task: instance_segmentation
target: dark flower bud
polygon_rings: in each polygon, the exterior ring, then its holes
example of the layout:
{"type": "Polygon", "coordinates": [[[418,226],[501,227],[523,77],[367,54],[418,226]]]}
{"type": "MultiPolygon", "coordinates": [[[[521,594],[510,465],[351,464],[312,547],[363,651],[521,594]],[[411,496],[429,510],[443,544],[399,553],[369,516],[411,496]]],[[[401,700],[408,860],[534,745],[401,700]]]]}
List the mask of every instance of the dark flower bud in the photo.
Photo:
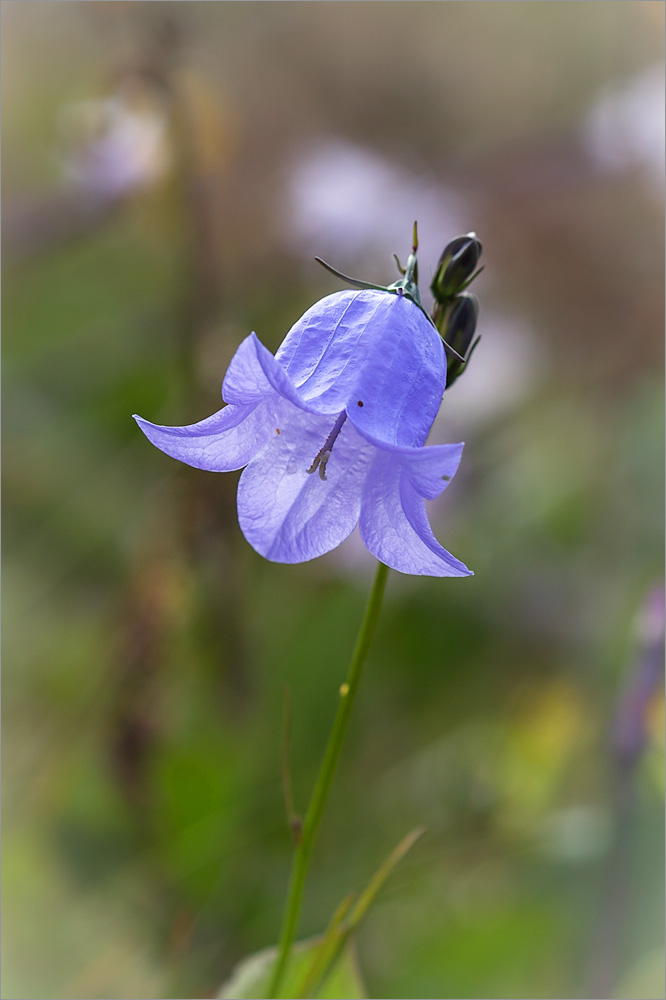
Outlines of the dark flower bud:
{"type": "Polygon", "coordinates": [[[451,385],[464,369],[478,340],[472,344],[478,318],[479,308],[476,296],[464,293],[455,298],[447,313],[443,315],[440,330],[447,349],[447,386],[451,385]]]}
{"type": "Polygon", "coordinates": [[[468,350],[473,337],[478,319],[479,309],[478,301],[473,294],[463,293],[455,299],[445,321],[445,327],[442,334],[447,343],[459,354],[464,357],[468,350]]]}
{"type": "Polygon", "coordinates": [[[431,290],[434,297],[440,303],[455,296],[464,289],[474,276],[482,251],[482,244],[473,232],[453,240],[446,246],[441,256],[431,284],[431,290]]]}

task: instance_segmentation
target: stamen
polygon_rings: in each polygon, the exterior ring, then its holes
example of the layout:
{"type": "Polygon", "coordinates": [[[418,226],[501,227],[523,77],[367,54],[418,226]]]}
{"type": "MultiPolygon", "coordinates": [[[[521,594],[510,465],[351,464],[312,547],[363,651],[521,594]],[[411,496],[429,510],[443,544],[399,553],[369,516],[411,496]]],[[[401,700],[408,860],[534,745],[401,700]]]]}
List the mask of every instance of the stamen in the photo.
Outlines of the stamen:
{"type": "Polygon", "coordinates": [[[330,458],[334,443],[347,417],[346,411],[342,411],[338,416],[332,430],[307,471],[308,474],[313,474],[318,468],[320,477],[324,481],[326,481],[326,466],[330,458]]]}

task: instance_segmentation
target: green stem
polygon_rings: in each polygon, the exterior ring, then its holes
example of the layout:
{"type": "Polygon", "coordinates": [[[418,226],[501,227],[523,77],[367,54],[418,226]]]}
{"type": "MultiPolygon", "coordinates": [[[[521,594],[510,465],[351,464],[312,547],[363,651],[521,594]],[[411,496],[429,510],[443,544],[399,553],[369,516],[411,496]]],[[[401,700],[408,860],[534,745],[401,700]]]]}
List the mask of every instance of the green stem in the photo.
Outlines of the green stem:
{"type": "Polygon", "coordinates": [[[378,618],[388,573],[388,566],[379,563],[345,684],[340,687],[340,702],[321,766],[304,821],[301,837],[294,859],[279,946],[279,952],[268,993],[269,997],[277,998],[283,981],[296,931],[311,852],[328,796],[358,687],[363,667],[378,618]]]}

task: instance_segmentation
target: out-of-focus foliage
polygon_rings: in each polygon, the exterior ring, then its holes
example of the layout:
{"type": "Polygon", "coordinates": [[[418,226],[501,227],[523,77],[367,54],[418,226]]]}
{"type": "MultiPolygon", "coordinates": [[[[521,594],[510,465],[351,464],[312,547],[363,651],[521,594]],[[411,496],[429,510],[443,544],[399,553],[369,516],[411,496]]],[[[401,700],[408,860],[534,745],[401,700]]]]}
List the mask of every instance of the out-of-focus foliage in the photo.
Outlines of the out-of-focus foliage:
{"type": "MultiPolygon", "coordinates": [[[[222,988],[219,994],[220,1000],[240,998],[264,997],[269,987],[269,974],[277,955],[277,949],[273,948],[254,955],[242,962],[222,988]]],[[[348,951],[341,958],[328,978],[324,989],[316,994],[323,1000],[344,996],[352,1000],[362,1000],[365,995],[354,955],[348,951]]],[[[294,949],[288,977],[281,991],[284,995],[304,996],[300,989],[320,942],[317,940],[311,943],[300,942],[294,949]]]]}
{"type": "Polygon", "coordinates": [[[356,938],[367,995],[378,997],[658,997],[663,995],[663,693],[650,678],[636,615],[663,574],[663,110],[663,4],[659,2],[505,3],[10,3],[2,7],[4,476],[4,997],[212,997],[241,958],[276,943],[291,850],[280,789],[280,737],[285,683],[293,705],[292,763],[297,808],[307,801],[373,569],[353,537],[336,553],[300,567],[266,564],[244,544],[234,519],[235,476],[214,476],[181,467],[150,448],[129,418],[132,411],[165,423],[186,423],[213,411],[228,359],[251,328],[273,349],[306,306],[339,286],[309,259],[316,254],[371,281],[393,281],[392,251],[405,256],[418,217],[423,291],[448,239],[474,229],[483,241],[486,269],[476,282],[482,339],[468,371],[446,395],[432,441],[467,441],[461,471],[432,516],[438,537],[476,571],[468,581],[393,577],[313,866],[300,934],[320,934],[342,898],[363,886],[391,847],[413,826],[429,830],[396,872],[356,938]],[[614,719],[629,697],[638,705],[636,753],[617,749],[614,719]]]}

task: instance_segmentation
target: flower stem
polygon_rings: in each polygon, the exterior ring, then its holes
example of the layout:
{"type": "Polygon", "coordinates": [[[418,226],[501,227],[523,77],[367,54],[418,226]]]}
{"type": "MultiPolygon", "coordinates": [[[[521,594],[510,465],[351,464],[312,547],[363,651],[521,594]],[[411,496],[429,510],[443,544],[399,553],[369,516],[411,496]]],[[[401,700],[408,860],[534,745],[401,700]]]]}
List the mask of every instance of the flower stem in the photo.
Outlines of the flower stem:
{"type": "Polygon", "coordinates": [[[290,955],[291,948],[296,932],[310,856],[328,796],[358,687],[363,667],[378,618],[388,573],[388,566],[379,563],[350,665],[346,682],[340,687],[340,699],[336,716],[303,825],[302,833],[294,859],[279,945],[279,951],[268,993],[269,997],[277,998],[283,981],[290,955]]]}

